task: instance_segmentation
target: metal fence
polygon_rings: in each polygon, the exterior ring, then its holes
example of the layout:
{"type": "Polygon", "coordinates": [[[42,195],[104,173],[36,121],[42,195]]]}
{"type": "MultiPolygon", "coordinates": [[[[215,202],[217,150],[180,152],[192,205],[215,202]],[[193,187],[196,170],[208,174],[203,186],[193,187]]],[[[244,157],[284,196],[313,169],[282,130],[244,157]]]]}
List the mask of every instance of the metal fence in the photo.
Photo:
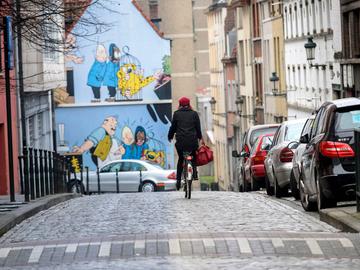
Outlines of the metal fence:
{"type": "Polygon", "coordinates": [[[25,198],[25,201],[28,202],[47,195],[68,192],[67,177],[67,172],[70,165],[66,158],[54,152],[45,150],[25,147],[23,149],[23,155],[19,157],[20,175],[21,191],[25,198]]]}

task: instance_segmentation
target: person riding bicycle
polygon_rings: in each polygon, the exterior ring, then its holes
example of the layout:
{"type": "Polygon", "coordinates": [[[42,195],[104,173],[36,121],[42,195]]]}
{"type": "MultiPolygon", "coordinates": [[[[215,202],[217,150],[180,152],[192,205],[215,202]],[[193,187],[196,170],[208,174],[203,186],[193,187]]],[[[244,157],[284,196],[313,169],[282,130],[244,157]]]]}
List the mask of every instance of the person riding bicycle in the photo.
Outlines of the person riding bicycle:
{"type": "Polygon", "coordinates": [[[176,187],[179,191],[181,184],[181,179],[183,168],[184,152],[189,152],[193,158],[192,160],[193,172],[193,179],[198,181],[198,177],[195,159],[196,151],[199,146],[199,139],[203,144],[201,129],[200,120],[197,112],[193,110],[190,104],[190,99],[186,97],[179,98],[179,106],[178,110],[174,112],[171,126],[168,133],[168,139],[170,143],[176,133],[176,141],[175,146],[178,154],[177,173],[176,179],[177,179],[176,187]]]}

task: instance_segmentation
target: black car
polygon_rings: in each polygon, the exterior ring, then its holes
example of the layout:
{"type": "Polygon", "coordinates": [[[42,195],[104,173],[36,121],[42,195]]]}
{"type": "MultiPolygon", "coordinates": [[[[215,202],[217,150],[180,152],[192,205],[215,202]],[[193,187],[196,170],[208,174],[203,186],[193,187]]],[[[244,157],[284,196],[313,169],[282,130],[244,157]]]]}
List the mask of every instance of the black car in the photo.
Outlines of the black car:
{"type": "Polygon", "coordinates": [[[306,147],[301,158],[300,197],[303,208],[307,211],[332,207],[335,207],[338,201],[345,201],[355,198],[355,164],[354,141],[354,128],[360,127],[360,99],[356,98],[347,98],[329,102],[325,102],[319,109],[316,115],[310,134],[304,134],[300,139],[300,143],[306,143],[306,147]]]}

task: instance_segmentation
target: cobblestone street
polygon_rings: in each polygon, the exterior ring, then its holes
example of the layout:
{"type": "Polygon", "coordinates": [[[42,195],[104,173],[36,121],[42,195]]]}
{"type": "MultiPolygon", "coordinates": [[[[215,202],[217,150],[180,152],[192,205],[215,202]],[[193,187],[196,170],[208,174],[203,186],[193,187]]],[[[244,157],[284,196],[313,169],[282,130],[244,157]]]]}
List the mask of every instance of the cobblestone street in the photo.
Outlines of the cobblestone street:
{"type": "Polygon", "coordinates": [[[50,268],[65,269],[190,269],[198,268],[211,269],[219,268],[248,269],[317,269],[320,264],[322,269],[360,269],[360,235],[339,233],[336,229],[301,211],[258,193],[206,192],[194,192],[192,200],[184,200],[182,192],[161,193],[112,194],[85,196],[62,203],[46,211],[41,212],[12,229],[0,239],[0,265],[4,267],[24,269],[50,268]],[[305,264],[302,258],[308,258],[310,263],[305,264]],[[207,260],[215,255],[215,259],[207,260]]]}

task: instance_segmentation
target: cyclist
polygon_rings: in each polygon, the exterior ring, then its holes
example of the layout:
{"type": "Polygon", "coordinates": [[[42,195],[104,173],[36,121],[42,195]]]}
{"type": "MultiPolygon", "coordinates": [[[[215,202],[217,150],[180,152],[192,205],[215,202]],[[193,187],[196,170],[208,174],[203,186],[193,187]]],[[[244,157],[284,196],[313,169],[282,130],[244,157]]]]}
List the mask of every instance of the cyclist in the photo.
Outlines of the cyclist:
{"type": "Polygon", "coordinates": [[[193,172],[193,179],[198,181],[198,177],[195,159],[195,155],[199,145],[199,139],[201,143],[203,143],[201,129],[200,120],[197,112],[193,110],[190,104],[190,99],[186,97],[179,98],[179,106],[178,110],[174,112],[171,126],[168,133],[168,139],[170,143],[176,133],[176,141],[175,146],[178,154],[177,173],[177,181],[176,186],[179,191],[181,184],[181,179],[183,167],[184,155],[183,157],[184,152],[190,152],[193,158],[192,160],[193,172]]]}

